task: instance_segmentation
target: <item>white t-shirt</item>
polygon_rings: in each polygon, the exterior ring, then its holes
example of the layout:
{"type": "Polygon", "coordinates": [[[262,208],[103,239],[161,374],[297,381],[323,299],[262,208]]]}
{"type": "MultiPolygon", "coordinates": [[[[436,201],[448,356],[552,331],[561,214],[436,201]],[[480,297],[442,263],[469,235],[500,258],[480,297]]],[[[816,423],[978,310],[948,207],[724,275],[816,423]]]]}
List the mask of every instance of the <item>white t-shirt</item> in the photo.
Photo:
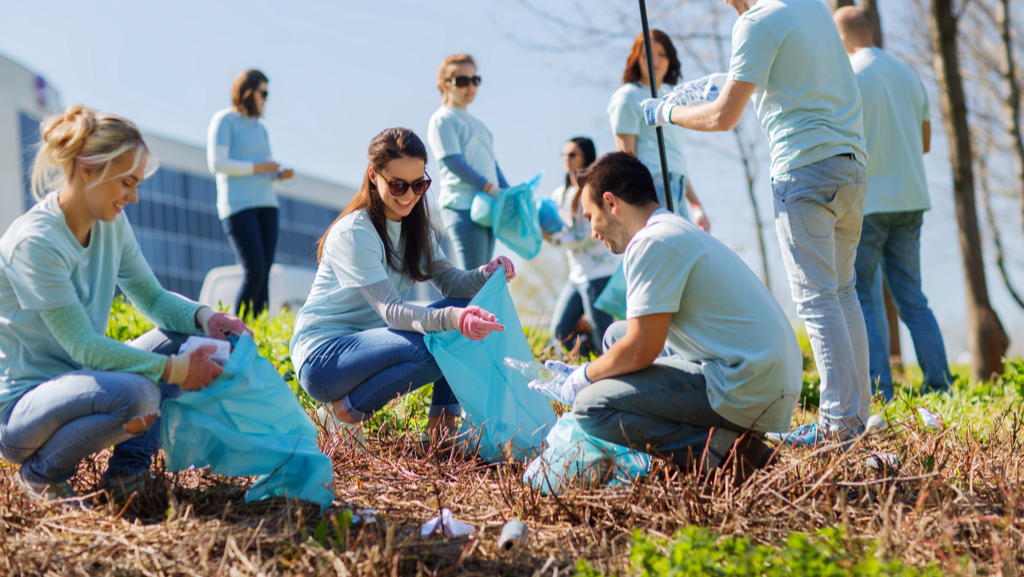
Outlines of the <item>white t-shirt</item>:
{"type": "Polygon", "coordinates": [[[143,256],[126,216],[122,213],[112,222],[96,221],[92,226],[88,247],[81,246],[68,227],[64,214],[58,203],[58,194],[53,192],[13,222],[0,239],[0,419],[11,404],[36,385],[82,368],[58,342],[39,315],[39,310],[50,310],[81,303],[96,333],[105,335],[116,287],[140,283],[153,277],[153,273],[143,256]]]}
{"type": "MultiPolygon", "coordinates": [[[[308,298],[296,317],[294,332],[290,345],[292,360],[296,368],[301,367],[309,353],[328,340],[376,328],[386,327],[387,323],[358,290],[385,280],[391,280],[399,294],[404,295],[414,282],[409,277],[387,266],[384,245],[373,224],[366,209],[353,212],[336,223],[329,231],[320,263],[308,298]]],[[[385,220],[388,238],[397,255],[401,256],[405,241],[401,238],[401,221],[385,220]]],[[[439,246],[432,240],[433,258],[438,260],[446,258],[439,246]]]]}
{"type": "Polygon", "coordinates": [[[860,87],[868,154],[866,169],[867,189],[864,201],[864,214],[928,210],[930,205],[923,159],[924,152],[922,123],[930,120],[930,107],[926,91],[919,77],[910,67],[878,48],[868,47],[859,50],[850,59],[860,87]]]}
{"type": "Polygon", "coordinates": [[[439,202],[441,207],[462,210],[470,209],[473,197],[479,190],[474,186],[464,181],[447,167],[444,161],[445,156],[460,154],[468,165],[490,182],[497,183],[497,163],[494,151],[492,135],[485,125],[466,111],[452,106],[442,105],[430,118],[427,135],[428,144],[431,152],[438,161],[440,173],[440,187],[439,202]]]}
{"type": "MultiPolygon", "coordinates": [[[[647,125],[643,115],[643,110],[638,104],[643,100],[651,97],[650,88],[636,83],[623,84],[613,93],[607,109],[613,134],[636,135],[636,157],[656,176],[662,172],[656,129],[647,125]]],[[[674,124],[663,128],[668,169],[670,173],[682,176],[688,176],[687,166],[683,152],[685,140],[685,129],[674,124]]],[[[659,90],[659,96],[663,96],[673,90],[673,86],[662,84],[659,90]]],[[[655,178],[657,183],[661,179],[655,178]]]]}
{"type": "Polygon", "coordinates": [[[582,284],[588,281],[612,276],[622,260],[621,255],[615,255],[603,242],[595,240],[592,236],[589,221],[582,216],[582,206],[578,203],[575,214],[572,207],[573,201],[577,191],[577,187],[562,185],[553,191],[551,197],[559,206],[559,214],[564,227],[561,238],[561,244],[567,248],[566,255],[569,267],[569,280],[576,284],[582,284]]]}
{"type": "Polygon", "coordinates": [[[627,319],[661,313],[672,313],[667,345],[681,358],[701,365],[707,382],[707,393],[711,406],[721,415],[735,424],[761,431],[787,431],[802,388],[802,357],[793,328],[778,303],[760,280],[734,252],[691,222],[660,208],[649,219],[646,226],[632,238],[625,251],[624,269],[627,285],[627,319]]]}

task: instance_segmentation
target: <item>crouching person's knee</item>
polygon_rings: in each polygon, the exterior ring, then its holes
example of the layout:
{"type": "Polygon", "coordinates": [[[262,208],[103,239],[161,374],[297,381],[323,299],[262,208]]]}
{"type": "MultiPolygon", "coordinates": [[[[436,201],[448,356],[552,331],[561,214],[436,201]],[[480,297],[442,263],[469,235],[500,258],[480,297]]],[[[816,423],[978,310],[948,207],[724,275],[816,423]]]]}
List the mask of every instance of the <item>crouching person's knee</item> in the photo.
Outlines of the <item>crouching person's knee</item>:
{"type": "Polygon", "coordinates": [[[616,321],[607,328],[603,336],[602,341],[603,350],[608,351],[614,343],[625,336],[627,328],[627,321],[616,321]]]}
{"type": "Polygon", "coordinates": [[[603,439],[602,431],[609,426],[609,421],[613,413],[608,404],[608,399],[603,393],[599,382],[581,389],[574,402],[572,411],[575,419],[582,429],[589,434],[603,439]]]}
{"type": "Polygon", "coordinates": [[[148,429],[159,418],[161,397],[159,387],[154,384],[144,377],[145,382],[140,381],[136,387],[132,387],[131,392],[127,398],[128,406],[123,413],[128,419],[124,426],[125,432],[132,435],[139,435],[148,429]]]}

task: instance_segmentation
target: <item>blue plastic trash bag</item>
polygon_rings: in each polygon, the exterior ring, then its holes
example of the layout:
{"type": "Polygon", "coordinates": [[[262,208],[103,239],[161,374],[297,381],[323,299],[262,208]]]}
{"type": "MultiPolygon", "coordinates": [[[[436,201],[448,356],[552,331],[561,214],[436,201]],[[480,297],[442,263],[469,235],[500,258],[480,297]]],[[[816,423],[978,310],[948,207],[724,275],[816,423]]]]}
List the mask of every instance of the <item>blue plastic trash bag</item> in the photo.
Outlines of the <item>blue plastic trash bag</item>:
{"type": "Polygon", "coordinates": [[[492,228],[497,239],[524,259],[530,260],[539,253],[543,237],[540,227],[536,205],[533,199],[534,192],[539,184],[540,173],[529,182],[499,191],[492,213],[492,228]]]}
{"type": "Polygon", "coordinates": [[[260,475],[245,496],[246,503],[273,496],[294,497],[320,504],[321,511],[333,503],[333,467],[330,459],[318,449],[316,427],[290,388],[268,360],[259,356],[255,342],[247,335],[239,338],[222,374],[209,386],[197,392],[184,392],[179,398],[166,400],[162,406],[161,433],[167,468],[172,471],[209,465],[213,473],[234,476],[260,475]]]}
{"type": "Polygon", "coordinates": [[[547,198],[537,200],[537,206],[539,223],[543,231],[551,235],[561,232],[563,228],[563,223],[560,215],[558,206],[553,199],[547,198]]]}
{"type": "Polygon", "coordinates": [[[528,389],[526,377],[504,364],[504,358],[532,359],[532,353],[507,288],[503,271],[495,272],[471,303],[491,312],[505,327],[504,332],[493,332],[481,341],[473,341],[454,331],[426,334],[426,344],[468,417],[463,423],[461,432],[467,432],[476,427],[480,428],[468,436],[479,437],[479,454],[485,461],[494,462],[510,459],[524,462],[538,453],[546,433],[556,422],[550,401],[528,389]],[[511,441],[511,453],[505,453],[506,445],[511,441]]]}
{"type": "Polygon", "coordinates": [[[493,224],[493,208],[496,201],[491,195],[483,192],[477,192],[474,196],[472,201],[470,215],[473,222],[479,225],[487,228],[491,228],[493,224]]]}
{"type": "Polygon", "coordinates": [[[627,286],[624,274],[623,266],[621,263],[609,280],[607,284],[593,304],[594,307],[620,320],[626,320],[626,302],[627,286]]]}
{"type": "Polygon", "coordinates": [[[584,432],[570,412],[561,416],[546,437],[547,446],[541,455],[531,462],[524,476],[524,481],[545,494],[559,494],[579,478],[592,489],[598,482],[613,485],[630,483],[638,476],[646,476],[650,463],[650,456],[597,438],[584,432]]]}

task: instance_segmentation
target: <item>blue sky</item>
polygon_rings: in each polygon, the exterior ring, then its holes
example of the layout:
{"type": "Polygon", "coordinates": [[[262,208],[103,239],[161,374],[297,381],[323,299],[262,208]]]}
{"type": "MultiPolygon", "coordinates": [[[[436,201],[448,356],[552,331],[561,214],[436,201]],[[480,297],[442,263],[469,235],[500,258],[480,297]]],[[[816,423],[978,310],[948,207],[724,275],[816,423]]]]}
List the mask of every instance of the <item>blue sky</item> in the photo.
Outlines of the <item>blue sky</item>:
{"type": "MultiPolygon", "coordinates": [[[[362,2],[298,0],[286,3],[261,1],[185,2],[98,1],[94,2],[5,2],[0,9],[0,52],[42,75],[59,90],[64,104],[79,103],[124,115],[148,131],[203,146],[210,116],[228,105],[229,82],[243,68],[258,67],[270,77],[270,97],[265,120],[276,158],[285,165],[328,180],[356,185],[361,178],[368,141],[384,127],[404,125],[424,136],[427,121],[440,102],[435,84],[437,66],[445,55],[458,51],[475,55],[484,82],[470,111],[490,127],[501,166],[511,182],[524,181],[543,169],[542,191],[553,189],[562,178],[559,153],[567,137],[592,135],[601,154],[613,148],[605,107],[617,83],[630,41],[621,37],[576,53],[531,50],[522,43],[546,44],[555,39],[550,28],[514,0],[471,0],[362,2]]],[[[939,131],[927,164],[934,209],[925,215],[923,280],[954,359],[963,349],[963,285],[945,144],[939,131]]],[[[728,135],[693,135],[686,153],[693,179],[713,224],[713,232],[760,272],[750,209],[741,169],[716,150],[732,145],[728,135]]],[[[766,146],[761,136],[760,178],[756,187],[772,270],[773,291],[789,312],[793,312],[772,222],[766,146]]],[[[1023,326],[1024,316],[1009,300],[990,265],[990,292],[1007,329],[1023,326]]],[[[545,272],[562,266],[557,254],[546,250],[539,265],[526,266],[523,272],[544,277],[537,291],[562,281],[545,272]]],[[[618,5],[628,18],[628,1],[597,3],[606,17],[618,5]]],[[[571,3],[552,3],[562,16],[573,17],[571,3]]],[[[903,20],[906,15],[883,11],[883,22],[903,20]]],[[[1024,334],[1017,330],[1014,351],[1022,355],[1024,334]]],[[[939,128],[938,106],[933,106],[934,125],[939,128]]],[[[905,336],[904,349],[913,349],[905,336]]]]}

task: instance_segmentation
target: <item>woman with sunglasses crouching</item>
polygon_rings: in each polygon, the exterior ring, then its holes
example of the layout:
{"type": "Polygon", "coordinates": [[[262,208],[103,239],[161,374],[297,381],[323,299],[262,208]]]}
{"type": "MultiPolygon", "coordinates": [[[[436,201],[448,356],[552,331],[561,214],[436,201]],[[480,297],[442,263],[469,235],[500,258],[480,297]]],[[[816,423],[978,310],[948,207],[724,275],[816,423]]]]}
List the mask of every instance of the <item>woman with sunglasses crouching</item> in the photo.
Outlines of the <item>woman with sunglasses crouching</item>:
{"type": "Polygon", "coordinates": [[[269,299],[269,277],[278,239],[278,198],[272,187],[272,181],[291,179],[294,175],[293,169],[282,169],[272,158],[267,130],[260,121],[269,95],[267,77],[259,70],[250,69],[239,74],[233,82],[231,92],[232,106],[216,113],[211,121],[208,132],[207,160],[210,171],[216,175],[217,210],[224,231],[243,270],[243,280],[232,309],[237,314],[258,315],[267,308],[269,299]]]}
{"type": "Polygon", "coordinates": [[[495,237],[491,228],[480,226],[471,220],[470,213],[473,197],[481,191],[497,197],[499,190],[509,187],[495,157],[492,135],[483,123],[468,113],[467,108],[475,99],[481,79],[477,72],[474,59],[468,54],[457,54],[446,57],[438,71],[437,79],[443,105],[429,118],[428,139],[431,151],[438,160],[441,178],[439,199],[443,219],[453,247],[455,263],[459,268],[470,269],[486,264],[490,260],[495,248],[495,237]]]}
{"type": "Polygon", "coordinates": [[[102,483],[113,492],[132,492],[145,480],[152,455],[158,446],[161,399],[205,387],[221,373],[221,367],[208,358],[216,348],[210,345],[175,354],[188,334],[203,334],[224,340],[229,333],[252,332],[240,321],[164,290],[146,262],[123,210],[128,203],[139,203],[138,184],[157,168],[136,126],[123,118],[73,105],[64,112],[44,120],[32,178],[32,192],[39,202],[12,223],[0,239],[0,451],[7,461],[21,466],[16,482],[30,498],[41,500],[75,499],[77,495],[70,482],[81,459],[114,445],[102,483]],[[141,313],[158,326],[129,345],[105,337],[116,287],[120,289],[141,313]]]}
{"type": "Polygon", "coordinates": [[[425,333],[457,330],[469,339],[480,340],[493,331],[505,330],[494,316],[478,307],[467,307],[469,298],[475,295],[493,273],[503,266],[507,281],[515,276],[511,262],[503,255],[473,270],[459,270],[448,261],[438,245],[439,235],[432,227],[426,194],[431,182],[425,171],[427,153],[423,142],[408,128],[390,128],[373,138],[368,149],[369,165],[358,193],[319,241],[319,266],[309,297],[297,316],[290,350],[300,385],[314,400],[329,405],[318,410],[319,420],[332,432],[343,426],[346,439],[362,442],[361,424],[392,399],[434,382],[427,427],[430,434],[445,433],[454,428],[462,409],[424,342],[425,333]],[[426,307],[405,303],[401,297],[413,283],[429,280],[445,298],[426,307]]]}

